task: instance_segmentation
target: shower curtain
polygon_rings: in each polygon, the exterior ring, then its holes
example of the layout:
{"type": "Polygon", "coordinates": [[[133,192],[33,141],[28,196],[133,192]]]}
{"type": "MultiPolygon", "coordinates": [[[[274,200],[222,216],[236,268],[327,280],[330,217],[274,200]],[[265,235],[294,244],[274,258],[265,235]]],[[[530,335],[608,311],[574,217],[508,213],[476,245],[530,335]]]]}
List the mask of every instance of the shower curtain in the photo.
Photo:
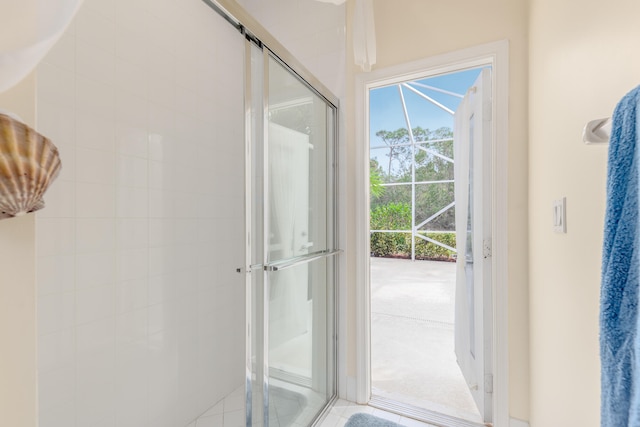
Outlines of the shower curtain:
{"type": "Polygon", "coordinates": [[[0,94],[18,83],[30,73],[58,40],[70,23],[80,7],[83,0],[15,0],[2,3],[3,12],[0,16],[0,94]]]}
{"type": "MultiPolygon", "coordinates": [[[[272,209],[270,210],[272,229],[277,231],[270,236],[269,262],[283,260],[306,254],[309,231],[309,189],[308,185],[309,167],[309,136],[274,123],[269,122],[269,132],[270,190],[272,209]]],[[[308,268],[306,264],[271,273],[270,314],[271,323],[270,332],[270,348],[275,348],[305,333],[307,329],[307,320],[308,268]]]]}

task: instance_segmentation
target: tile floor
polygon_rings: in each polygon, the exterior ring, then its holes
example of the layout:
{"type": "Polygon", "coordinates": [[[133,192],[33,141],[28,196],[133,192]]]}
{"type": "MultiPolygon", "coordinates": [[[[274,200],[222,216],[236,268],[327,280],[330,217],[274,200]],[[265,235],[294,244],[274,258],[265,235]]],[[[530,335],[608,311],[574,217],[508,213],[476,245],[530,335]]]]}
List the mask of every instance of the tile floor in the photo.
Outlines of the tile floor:
{"type": "MultiPolygon", "coordinates": [[[[244,427],[244,390],[239,388],[215,405],[205,413],[197,420],[188,425],[187,427],[244,427]]],[[[345,400],[339,399],[334,404],[330,411],[318,427],[343,427],[351,415],[358,413],[368,413],[400,424],[406,427],[432,427],[432,425],[378,409],[365,405],[359,405],[345,400]]]]}
{"type": "Polygon", "coordinates": [[[244,392],[244,387],[240,387],[217,403],[195,421],[188,425],[187,427],[245,427],[244,392]]]}
{"type": "Polygon", "coordinates": [[[358,413],[367,413],[378,417],[383,418],[402,425],[406,427],[431,427],[432,425],[428,424],[412,419],[365,405],[360,405],[340,399],[335,402],[329,413],[318,427],[343,427],[351,415],[358,413]]]}

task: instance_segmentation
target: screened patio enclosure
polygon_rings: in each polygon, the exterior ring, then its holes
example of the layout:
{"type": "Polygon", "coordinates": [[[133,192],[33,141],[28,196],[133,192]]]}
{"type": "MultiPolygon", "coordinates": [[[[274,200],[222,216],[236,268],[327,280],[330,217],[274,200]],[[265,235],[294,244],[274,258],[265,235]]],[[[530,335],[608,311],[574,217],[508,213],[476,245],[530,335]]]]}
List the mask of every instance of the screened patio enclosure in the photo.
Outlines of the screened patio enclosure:
{"type": "Polygon", "coordinates": [[[456,73],[457,77],[441,76],[399,83],[370,90],[369,97],[370,123],[370,235],[372,256],[452,260],[456,257],[455,240],[454,153],[453,144],[453,114],[464,96],[464,89],[478,76],[480,68],[456,73]]]}

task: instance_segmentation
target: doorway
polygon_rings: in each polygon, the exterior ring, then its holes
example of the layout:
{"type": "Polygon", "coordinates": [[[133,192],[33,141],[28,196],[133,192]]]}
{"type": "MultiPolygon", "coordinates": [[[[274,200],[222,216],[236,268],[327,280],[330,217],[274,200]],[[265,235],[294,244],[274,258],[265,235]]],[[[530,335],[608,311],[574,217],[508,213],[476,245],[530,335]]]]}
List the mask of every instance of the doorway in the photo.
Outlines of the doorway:
{"type": "MultiPolygon", "coordinates": [[[[376,196],[375,184],[390,188],[395,196],[410,198],[409,204],[396,199],[396,206],[386,212],[367,198],[359,202],[361,218],[372,218],[371,227],[360,227],[359,241],[366,250],[359,251],[358,286],[358,359],[357,401],[441,425],[477,425],[484,422],[499,425],[508,422],[506,372],[506,299],[504,293],[506,228],[500,218],[505,216],[506,182],[500,179],[506,164],[506,43],[496,43],[449,54],[410,64],[359,76],[361,108],[366,114],[361,121],[359,153],[363,155],[361,189],[376,196]],[[385,394],[381,386],[389,385],[387,374],[398,366],[400,356],[387,354],[381,363],[376,361],[376,345],[388,352],[393,349],[395,341],[382,338],[376,327],[381,318],[396,316],[395,321],[427,324],[441,336],[446,335],[450,365],[459,371],[458,382],[466,393],[464,400],[477,410],[476,416],[466,417],[434,405],[429,408],[420,396],[407,399],[397,389],[385,394]],[[401,106],[399,115],[404,118],[406,139],[395,147],[381,147],[368,140],[371,135],[388,137],[390,133],[374,129],[369,118],[371,89],[394,87],[401,106]],[[382,263],[408,263],[397,269],[401,274],[386,274],[397,280],[411,275],[409,265],[421,263],[443,263],[454,259],[442,270],[434,266],[417,275],[419,279],[437,276],[430,291],[421,290],[434,305],[435,310],[410,308],[417,298],[409,282],[400,280],[407,290],[375,282],[382,263]],[[415,126],[405,91],[422,98],[431,97],[439,110],[449,110],[456,119],[457,135],[447,135],[437,126],[415,126]],[[471,89],[457,92],[458,104],[450,107],[425,90],[435,86],[423,80],[476,69],[471,89]],[[430,198],[432,205],[420,208],[421,197],[429,194],[428,184],[442,189],[430,198]],[[404,224],[385,223],[387,217],[408,217],[404,224]],[[432,171],[447,171],[441,176],[424,176],[429,162],[432,171]],[[389,297],[400,294],[406,301],[391,303],[389,297]],[[376,377],[376,369],[381,366],[389,369],[376,377]],[[380,176],[368,179],[376,166],[380,176]],[[375,149],[387,149],[385,154],[371,154],[375,149]],[[385,170],[380,170],[381,159],[386,159],[385,170]],[[455,200],[446,200],[445,195],[453,194],[455,200]],[[455,168],[455,185],[450,174],[455,168]],[[419,247],[427,242],[432,248],[419,247]],[[445,300],[456,304],[442,304],[445,300]]],[[[424,350],[413,351],[415,366],[422,361],[434,370],[424,350]]],[[[404,352],[409,353],[429,341],[415,336],[404,352]]],[[[439,374],[451,369],[435,367],[439,374]]],[[[387,332],[395,340],[399,333],[387,332]]],[[[406,326],[401,331],[410,335],[406,326]]]]}
{"type": "Polygon", "coordinates": [[[478,93],[487,93],[490,80],[484,83],[483,74],[490,75],[490,67],[465,70],[369,89],[370,157],[370,249],[372,397],[374,403],[395,402],[475,422],[491,422],[490,414],[481,414],[467,384],[475,374],[465,365],[466,359],[480,357],[474,343],[476,335],[484,335],[482,328],[476,328],[474,312],[483,313],[486,304],[472,304],[476,298],[472,281],[457,277],[461,271],[464,276],[473,275],[474,256],[471,245],[464,244],[474,240],[473,207],[481,213],[484,199],[460,187],[473,188],[474,180],[469,180],[476,158],[468,153],[485,139],[466,136],[475,130],[467,124],[469,117],[485,126],[490,126],[490,118],[482,119],[467,111],[478,93]],[[467,324],[455,324],[456,317],[467,324]],[[460,198],[466,198],[471,203],[462,203],[460,198]],[[456,264],[464,264],[466,268],[458,269],[456,264]],[[458,287],[464,288],[466,292],[457,292],[458,287]],[[460,313],[464,306],[469,313],[460,313]],[[464,333],[470,337],[456,337],[464,333]],[[394,130],[382,129],[389,126],[394,130]]]}

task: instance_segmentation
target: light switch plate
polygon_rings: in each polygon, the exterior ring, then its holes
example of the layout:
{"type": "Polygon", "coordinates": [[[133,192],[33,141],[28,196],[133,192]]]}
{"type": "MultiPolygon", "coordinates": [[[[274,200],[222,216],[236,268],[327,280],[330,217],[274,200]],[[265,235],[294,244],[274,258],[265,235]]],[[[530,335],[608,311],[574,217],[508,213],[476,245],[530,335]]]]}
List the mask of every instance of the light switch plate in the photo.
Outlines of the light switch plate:
{"type": "Polygon", "coordinates": [[[564,198],[553,200],[553,230],[557,233],[566,233],[566,197],[562,197],[564,198]]]}

